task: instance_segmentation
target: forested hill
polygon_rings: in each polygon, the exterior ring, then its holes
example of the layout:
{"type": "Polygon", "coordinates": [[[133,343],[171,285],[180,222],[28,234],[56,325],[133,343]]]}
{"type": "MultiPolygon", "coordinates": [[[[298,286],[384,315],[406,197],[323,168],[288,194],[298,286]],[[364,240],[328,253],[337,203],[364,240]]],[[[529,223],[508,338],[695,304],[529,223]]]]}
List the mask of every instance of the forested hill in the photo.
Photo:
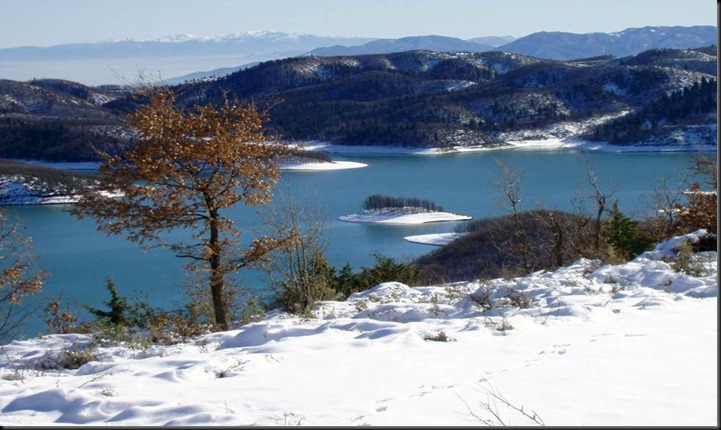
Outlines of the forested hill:
{"type": "Polygon", "coordinates": [[[96,159],[93,147],[103,150],[118,151],[127,143],[127,134],[123,127],[123,114],[116,109],[110,109],[107,105],[118,99],[125,99],[128,93],[123,88],[109,87],[91,87],[70,81],[49,79],[20,82],[0,79],[0,158],[13,158],[36,159],[55,161],[80,161],[96,159]]]}
{"type": "MultiPolygon", "coordinates": [[[[179,95],[180,106],[221,102],[224,95],[255,103],[262,108],[271,106],[269,128],[288,139],[323,140],[338,144],[443,147],[477,145],[498,146],[510,140],[576,136],[623,145],[649,141],[663,145],[678,145],[697,141],[716,142],[716,46],[696,49],[657,49],[622,58],[606,56],[569,61],[552,61],[506,52],[460,53],[420,51],[358,56],[317,57],[309,56],[270,61],[212,81],[192,82],[173,87],[179,95]]],[[[22,82],[0,80],[0,157],[72,160],[92,158],[91,144],[106,150],[121,150],[129,137],[122,127],[123,115],[138,106],[126,88],[90,87],[67,81],[45,80],[22,82]]]]}
{"type": "Polygon", "coordinates": [[[716,47],[700,49],[659,49],[620,59],[608,56],[570,61],[555,61],[502,52],[467,53],[446,53],[419,51],[363,56],[307,57],[270,61],[211,82],[196,83],[177,88],[184,104],[218,102],[224,94],[266,106],[272,105],[270,126],[285,137],[306,140],[315,139],[350,145],[398,145],[420,147],[440,147],[460,145],[497,145],[510,138],[536,138],[575,135],[622,144],[642,141],[649,136],[672,133],[689,126],[716,123],[716,47]],[[642,127],[632,121],[610,120],[615,117],[652,112],[651,118],[641,118],[642,127]],[[669,103],[684,108],[672,114],[661,107],[669,103]]]}

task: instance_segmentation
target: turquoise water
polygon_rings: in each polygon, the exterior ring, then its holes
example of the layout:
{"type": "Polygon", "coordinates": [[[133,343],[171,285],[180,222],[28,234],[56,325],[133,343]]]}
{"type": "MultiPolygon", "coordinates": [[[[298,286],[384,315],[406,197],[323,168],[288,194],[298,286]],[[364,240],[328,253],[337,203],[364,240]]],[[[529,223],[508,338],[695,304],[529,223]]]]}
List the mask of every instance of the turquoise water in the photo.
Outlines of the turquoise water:
{"type": "MultiPolygon", "coordinates": [[[[336,217],[359,211],[366,196],[378,193],[392,196],[415,197],[431,200],[450,212],[479,218],[496,216],[502,213],[497,185],[501,175],[495,160],[502,160],[521,176],[521,209],[533,209],[542,205],[548,208],[572,210],[574,197],[591,194],[582,154],[572,151],[533,151],[511,150],[434,156],[376,155],[354,156],[334,156],[338,160],[360,161],[369,165],[365,168],[331,171],[303,172],[285,172],[277,191],[291,194],[296,201],[308,199],[327,213],[329,223],[327,257],[337,268],[349,262],[356,268],[373,264],[372,252],[399,259],[413,258],[434,250],[431,246],[411,243],[403,240],[403,236],[451,231],[462,222],[440,223],[412,226],[373,225],[341,222],[336,217]]],[[[142,293],[153,305],[169,307],[183,301],[186,281],[182,261],[167,251],[159,249],[145,251],[121,237],[109,237],[97,230],[94,220],[78,220],[67,213],[68,205],[48,206],[5,207],[9,215],[16,215],[25,226],[23,233],[33,238],[38,266],[47,271],[49,276],[42,294],[43,298],[60,297],[65,303],[101,306],[108,297],[104,279],[111,276],[120,294],[134,296],[142,293]]],[[[620,208],[625,212],[639,217],[650,212],[651,194],[660,177],[666,177],[671,184],[677,184],[690,155],[682,153],[592,153],[587,156],[605,192],[615,190],[612,199],[618,199],[620,208]]],[[[257,234],[259,219],[255,208],[239,207],[230,212],[238,227],[248,233],[243,236],[245,243],[257,234]]],[[[264,291],[266,278],[258,272],[246,272],[238,277],[243,284],[256,291],[264,291]]],[[[29,328],[30,336],[45,328],[36,320],[29,328]]]]}

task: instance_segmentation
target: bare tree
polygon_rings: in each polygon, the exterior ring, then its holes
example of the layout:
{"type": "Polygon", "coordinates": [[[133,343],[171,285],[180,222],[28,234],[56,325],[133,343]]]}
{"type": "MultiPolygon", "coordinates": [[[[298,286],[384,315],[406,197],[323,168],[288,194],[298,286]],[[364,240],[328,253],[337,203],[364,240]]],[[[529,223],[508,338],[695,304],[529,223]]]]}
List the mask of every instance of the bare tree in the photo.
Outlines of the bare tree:
{"type": "Polygon", "coordinates": [[[656,221],[652,223],[654,231],[654,236],[660,239],[669,237],[675,234],[678,228],[678,217],[682,204],[683,192],[680,190],[686,187],[682,185],[676,189],[672,189],[667,177],[659,177],[654,185],[654,189],[647,204],[652,213],[648,218],[656,221]]]}
{"type": "Polygon", "coordinates": [[[101,153],[100,182],[97,188],[85,194],[71,212],[79,218],[92,217],[98,222],[98,229],[109,234],[123,235],[144,247],[161,246],[169,248],[179,257],[190,260],[187,269],[207,275],[212,300],[216,327],[224,330],[228,328],[226,289],[228,274],[253,264],[289,238],[272,239],[264,237],[255,240],[243,250],[239,246],[240,232],[224,211],[241,203],[252,206],[267,203],[281,174],[277,160],[288,153],[284,146],[272,143],[272,138],[265,135],[263,124],[266,116],[253,106],[242,106],[226,99],[221,107],[196,105],[191,109],[182,111],[174,106],[175,96],[169,89],[150,90],[150,104],[129,115],[129,126],[138,133],[134,145],[119,157],[101,153]],[[183,241],[167,242],[161,234],[178,228],[191,231],[191,244],[183,241]],[[118,198],[108,198],[108,193],[119,194],[118,198]]]}
{"type": "Polygon", "coordinates": [[[318,205],[310,204],[307,199],[303,204],[297,204],[288,193],[277,204],[270,206],[266,212],[261,214],[263,224],[270,236],[279,238],[294,237],[295,240],[286,242],[286,246],[277,248],[264,259],[263,266],[271,279],[271,288],[274,293],[274,303],[287,311],[303,315],[308,314],[319,300],[330,299],[337,295],[333,283],[335,271],[328,263],[324,256],[324,251],[327,245],[327,216],[318,205]]]}
{"type": "Polygon", "coordinates": [[[38,310],[41,306],[27,306],[27,298],[40,292],[47,276],[45,272],[33,269],[33,263],[36,258],[32,248],[31,238],[22,235],[18,232],[19,224],[8,219],[4,212],[0,210],[0,340],[12,334],[23,324],[27,317],[38,310]]]}
{"type": "Polygon", "coordinates": [[[513,252],[517,251],[521,258],[524,271],[531,274],[533,268],[531,248],[526,230],[521,222],[520,213],[520,204],[522,201],[520,190],[521,177],[509,168],[506,163],[501,160],[495,160],[501,172],[501,177],[496,183],[501,194],[501,208],[512,216],[514,227],[514,235],[519,243],[518,248],[513,252]]]}
{"type": "Polygon", "coordinates": [[[598,178],[593,168],[587,155],[584,154],[584,162],[588,180],[592,188],[592,193],[591,198],[594,203],[593,227],[592,242],[592,249],[597,255],[600,251],[602,237],[603,217],[610,198],[614,193],[616,191],[604,192],[598,180],[598,178]]]}

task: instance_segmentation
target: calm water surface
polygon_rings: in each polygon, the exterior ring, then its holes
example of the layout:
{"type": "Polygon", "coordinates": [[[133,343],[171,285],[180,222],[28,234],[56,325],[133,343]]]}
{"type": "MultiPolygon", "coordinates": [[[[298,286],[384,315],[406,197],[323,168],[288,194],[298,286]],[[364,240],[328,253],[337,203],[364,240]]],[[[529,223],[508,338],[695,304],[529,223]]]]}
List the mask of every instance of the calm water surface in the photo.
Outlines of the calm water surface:
{"type": "MultiPolygon", "coordinates": [[[[328,260],[337,268],[349,262],[356,268],[372,265],[374,251],[398,259],[414,258],[433,250],[433,246],[414,244],[403,240],[403,236],[452,231],[463,222],[440,223],[414,226],[389,226],[340,222],[337,217],[358,211],[366,197],[375,193],[432,200],[450,212],[481,218],[501,215],[497,185],[500,175],[496,160],[502,160],[521,176],[522,209],[532,209],[543,205],[548,208],[571,210],[574,197],[591,193],[582,154],[572,151],[535,151],[508,150],[500,151],[432,156],[376,155],[352,156],[333,156],[338,160],[351,160],[369,164],[366,168],[333,171],[303,172],[285,172],[277,190],[292,195],[294,200],[315,202],[328,216],[329,225],[328,260]]],[[[41,295],[58,297],[70,304],[82,303],[101,307],[108,298],[105,281],[108,276],[112,277],[119,292],[132,297],[142,293],[153,305],[169,307],[184,300],[184,262],[163,250],[144,250],[120,237],[98,232],[94,220],[78,220],[67,213],[68,205],[48,206],[6,207],[7,213],[16,215],[25,226],[24,234],[33,238],[39,266],[51,274],[41,295]]],[[[627,213],[640,216],[650,211],[649,200],[660,177],[666,177],[672,185],[677,184],[690,155],[681,153],[591,153],[588,158],[604,190],[615,190],[612,199],[618,199],[620,208],[627,213]]],[[[255,208],[240,207],[231,212],[239,227],[250,232],[244,235],[245,243],[258,234],[251,231],[259,229],[259,219],[255,208]]],[[[239,276],[242,283],[257,291],[264,291],[266,279],[260,273],[248,272],[239,276]]],[[[36,320],[30,328],[30,336],[45,328],[36,320]]]]}

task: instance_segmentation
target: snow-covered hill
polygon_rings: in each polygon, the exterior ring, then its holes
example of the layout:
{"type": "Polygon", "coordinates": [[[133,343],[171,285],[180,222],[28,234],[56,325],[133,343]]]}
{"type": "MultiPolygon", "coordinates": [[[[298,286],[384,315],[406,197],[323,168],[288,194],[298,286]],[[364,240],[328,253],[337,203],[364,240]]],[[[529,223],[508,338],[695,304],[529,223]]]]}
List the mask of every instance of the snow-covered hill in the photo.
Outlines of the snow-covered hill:
{"type": "Polygon", "coordinates": [[[610,265],[583,259],[554,272],[540,272],[519,278],[412,288],[398,283],[384,283],[341,302],[323,302],[311,319],[271,311],[264,320],[224,332],[209,334],[181,344],[134,349],[120,345],[100,345],[87,335],[49,335],[0,346],[0,425],[427,425],[450,426],[460,425],[645,426],[715,426],[718,422],[718,296],[716,252],[696,254],[694,277],[673,269],[675,250],[682,241],[699,239],[703,231],[667,241],[626,264],[610,265]],[[75,370],[61,367],[72,351],[93,359],[75,370]]]}

